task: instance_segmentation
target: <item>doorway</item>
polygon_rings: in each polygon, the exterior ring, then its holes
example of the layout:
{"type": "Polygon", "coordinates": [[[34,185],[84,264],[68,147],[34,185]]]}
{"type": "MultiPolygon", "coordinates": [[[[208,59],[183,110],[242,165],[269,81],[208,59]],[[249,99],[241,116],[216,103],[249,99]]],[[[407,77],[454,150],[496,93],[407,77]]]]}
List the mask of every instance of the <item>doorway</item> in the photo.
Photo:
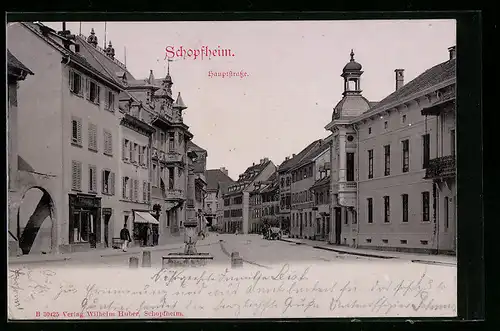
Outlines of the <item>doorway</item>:
{"type": "Polygon", "coordinates": [[[340,244],[341,242],[341,230],[342,226],[341,219],[341,208],[337,207],[335,207],[335,230],[334,228],[335,234],[335,244],[340,244]]]}

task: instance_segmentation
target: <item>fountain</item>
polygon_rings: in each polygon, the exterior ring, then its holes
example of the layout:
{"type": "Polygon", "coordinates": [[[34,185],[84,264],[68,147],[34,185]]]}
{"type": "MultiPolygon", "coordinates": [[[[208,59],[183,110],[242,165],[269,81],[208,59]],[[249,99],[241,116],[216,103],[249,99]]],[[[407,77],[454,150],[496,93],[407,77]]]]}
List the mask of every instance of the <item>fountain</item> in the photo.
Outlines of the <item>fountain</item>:
{"type": "Polygon", "coordinates": [[[162,256],[162,268],[165,268],[170,265],[195,266],[201,266],[206,265],[209,260],[213,260],[213,256],[208,253],[198,253],[196,247],[196,243],[198,240],[197,226],[198,224],[196,220],[184,221],[185,232],[184,243],[185,243],[184,252],[182,253],[170,253],[166,256],[162,256]]]}

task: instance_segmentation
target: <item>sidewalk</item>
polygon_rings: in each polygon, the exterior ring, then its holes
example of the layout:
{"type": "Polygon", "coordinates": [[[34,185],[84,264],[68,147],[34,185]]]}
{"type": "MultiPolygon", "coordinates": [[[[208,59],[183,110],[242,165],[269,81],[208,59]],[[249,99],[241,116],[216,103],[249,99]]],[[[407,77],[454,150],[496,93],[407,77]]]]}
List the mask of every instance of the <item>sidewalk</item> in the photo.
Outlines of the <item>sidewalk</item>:
{"type": "Polygon", "coordinates": [[[399,259],[410,260],[411,262],[420,263],[437,264],[453,266],[457,266],[457,261],[455,256],[439,255],[433,255],[414,253],[410,253],[364,249],[353,248],[349,247],[330,244],[324,241],[301,239],[294,239],[283,237],[281,241],[298,244],[299,245],[303,244],[318,249],[328,250],[342,254],[348,254],[366,257],[385,259],[399,259]]]}
{"type": "MultiPolygon", "coordinates": [[[[182,250],[184,247],[183,237],[179,237],[178,242],[174,242],[160,246],[146,247],[137,246],[131,247],[125,252],[119,249],[108,248],[102,249],[95,249],[83,252],[66,253],[56,254],[41,254],[25,255],[17,257],[8,257],[8,264],[11,265],[29,263],[61,262],[73,259],[76,260],[85,260],[105,257],[134,255],[139,254],[146,250],[152,251],[175,250],[182,250]]],[[[201,247],[218,243],[218,237],[216,241],[215,236],[209,236],[203,240],[199,240],[197,246],[201,247]]]]}

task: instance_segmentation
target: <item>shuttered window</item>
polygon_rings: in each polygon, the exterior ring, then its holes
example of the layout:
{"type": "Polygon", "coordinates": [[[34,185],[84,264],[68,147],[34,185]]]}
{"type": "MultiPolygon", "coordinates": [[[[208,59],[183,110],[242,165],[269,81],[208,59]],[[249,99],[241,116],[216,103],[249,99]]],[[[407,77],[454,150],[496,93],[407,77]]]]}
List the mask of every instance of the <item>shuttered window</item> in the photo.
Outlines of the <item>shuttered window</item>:
{"type": "Polygon", "coordinates": [[[123,139],[122,144],[122,159],[126,161],[127,161],[129,157],[128,146],[129,142],[127,141],[129,140],[123,139]]]}
{"type": "Polygon", "coordinates": [[[148,182],[147,186],[148,186],[147,201],[150,202],[151,200],[151,183],[148,182]]]}
{"type": "Polygon", "coordinates": [[[110,174],[109,181],[110,193],[111,195],[115,195],[115,173],[111,172],[110,174]]]}
{"type": "Polygon", "coordinates": [[[143,146],[139,146],[138,148],[139,152],[139,164],[142,165],[144,164],[144,148],[143,146]]]}
{"type": "Polygon", "coordinates": [[[72,163],[72,189],[74,190],[81,191],[82,173],[82,162],[73,160],[72,163]]]}
{"type": "Polygon", "coordinates": [[[96,151],[98,150],[97,141],[97,125],[92,123],[89,123],[88,128],[88,146],[89,150],[96,151]]]}
{"type": "Polygon", "coordinates": [[[69,87],[71,92],[76,94],[80,96],[82,96],[82,76],[78,74],[72,70],[70,70],[69,73],[69,87]]]}
{"type": "Polygon", "coordinates": [[[82,121],[80,118],[72,116],[71,128],[72,132],[71,139],[71,143],[78,146],[82,146],[82,121]]]}
{"type": "Polygon", "coordinates": [[[97,191],[97,170],[95,165],[89,165],[89,192],[96,193],[97,191]]]}
{"type": "Polygon", "coordinates": [[[133,200],[134,194],[134,180],[130,179],[129,182],[129,187],[128,198],[131,200],[133,200]]]}
{"type": "Polygon", "coordinates": [[[148,186],[146,181],[143,181],[142,184],[143,191],[142,192],[142,198],[143,202],[147,202],[147,198],[148,186]]]}
{"type": "Polygon", "coordinates": [[[105,129],[103,132],[104,140],[104,154],[111,156],[113,155],[112,144],[112,133],[109,131],[105,129]]]}
{"type": "Polygon", "coordinates": [[[134,153],[133,143],[131,142],[129,142],[129,161],[131,162],[135,162],[134,154],[133,151],[134,153]]]}
{"type": "Polygon", "coordinates": [[[110,90],[106,90],[105,95],[105,106],[104,104],[105,109],[110,111],[113,112],[115,107],[114,104],[114,93],[110,90]]]}
{"type": "Polygon", "coordinates": [[[129,178],[127,177],[123,177],[122,180],[122,197],[123,199],[127,199],[127,187],[129,180],[129,178]]]}
{"type": "Polygon", "coordinates": [[[139,199],[139,182],[136,178],[134,181],[134,190],[133,194],[134,192],[133,199],[134,201],[138,201],[139,199]]]}

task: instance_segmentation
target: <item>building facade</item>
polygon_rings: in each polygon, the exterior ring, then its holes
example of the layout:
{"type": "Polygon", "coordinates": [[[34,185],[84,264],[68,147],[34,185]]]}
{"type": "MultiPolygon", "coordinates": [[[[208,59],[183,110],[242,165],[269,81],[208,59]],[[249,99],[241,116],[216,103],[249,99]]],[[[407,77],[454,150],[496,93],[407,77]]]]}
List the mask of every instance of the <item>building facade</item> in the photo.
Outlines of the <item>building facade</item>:
{"type": "Polygon", "coordinates": [[[219,222],[218,211],[222,210],[223,200],[219,207],[220,200],[219,202],[219,183],[235,183],[228,175],[228,171],[223,167],[219,169],[210,169],[205,172],[205,175],[207,183],[205,203],[204,210],[204,214],[207,221],[207,226],[213,229],[217,229],[219,222]]]}
{"type": "Polygon", "coordinates": [[[8,85],[7,89],[8,105],[7,119],[8,123],[8,190],[9,197],[8,222],[8,246],[9,256],[15,256],[22,253],[20,251],[20,240],[24,232],[19,225],[18,211],[19,205],[22,199],[18,177],[19,170],[18,163],[18,117],[17,92],[19,83],[26,79],[27,75],[35,74],[21,62],[7,49],[7,81],[8,85]]]}
{"type": "Polygon", "coordinates": [[[234,184],[228,187],[228,191],[224,195],[224,231],[231,233],[237,232],[247,234],[250,230],[249,222],[250,218],[250,192],[254,190],[254,183],[268,179],[276,170],[274,163],[267,158],[263,158],[258,164],[254,164],[245,170],[244,174],[240,174],[238,181],[234,184]]]}
{"type": "MultiPolygon", "coordinates": [[[[432,217],[433,203],[433,182],[425,176],[431,158],[438,155],[437,140],[439,127],[435,118],[422,117],[421,110],[437,102],[442,95],[454,89],[455,73],[455,58],[435,66],[408,83],[404,85],[404,69],[395,69],[396,91],[377,103],[367,101],[361,94],[360,78],[363,72],[360,64],[355,61],[351,51],[351,61],[344,67],[342,76],[346,82],[342,100],[335,107],[331,122],[325,127],[333,133],[331,156],[332,171],[331,175],[332,205],[330,242],[355,247],[408,251],[435,251],[438,247],[437,227],[432,217]]],[[[449,245],[440,247],[441,251],[452,250],[451,241],[449,245]]],[[[440,243],[445,245],[446,239],[440,243]]]]}

